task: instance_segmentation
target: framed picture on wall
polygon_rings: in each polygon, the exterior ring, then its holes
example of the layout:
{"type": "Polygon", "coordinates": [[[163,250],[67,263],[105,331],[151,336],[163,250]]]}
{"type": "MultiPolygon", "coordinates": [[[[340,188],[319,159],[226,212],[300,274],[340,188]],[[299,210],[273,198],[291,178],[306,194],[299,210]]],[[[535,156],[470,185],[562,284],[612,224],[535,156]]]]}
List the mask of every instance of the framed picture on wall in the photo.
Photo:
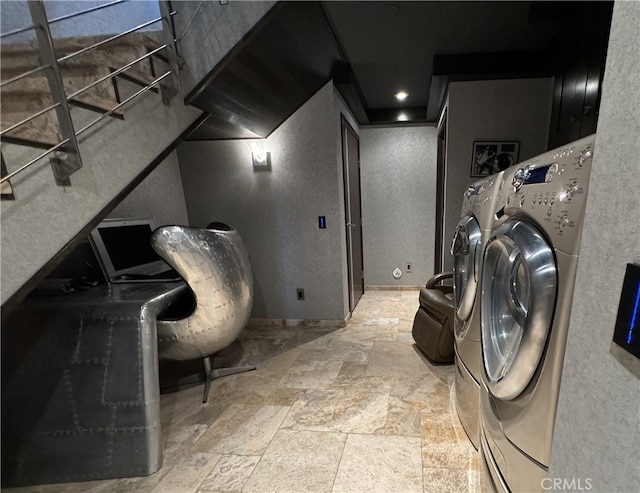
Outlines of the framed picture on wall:
{"type": "Polygon", "coordinates": [[[508,168],[518,162],[519,142],[515,141],[475,141],[473,144],[473,151],[470,177],[481,177],[488,176],[508,168]]]}

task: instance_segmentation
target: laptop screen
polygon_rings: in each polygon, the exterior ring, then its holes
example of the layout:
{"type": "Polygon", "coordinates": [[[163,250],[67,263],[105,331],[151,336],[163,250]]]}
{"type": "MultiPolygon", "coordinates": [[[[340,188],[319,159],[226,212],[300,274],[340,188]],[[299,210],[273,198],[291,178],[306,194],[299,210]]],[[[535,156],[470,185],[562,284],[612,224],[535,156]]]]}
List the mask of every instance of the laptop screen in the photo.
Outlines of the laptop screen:
{"type": "Polygon", "coordinates": [[[153,219],[126,219],[122,220],[104,220],[91,232],[91,241],[107,280],[111,281],[126,275],[154,275],[169,269],[168,264],[163,261],[153,249],[150,242],[151,234],[155,228],[155,223],[153,219]]]}

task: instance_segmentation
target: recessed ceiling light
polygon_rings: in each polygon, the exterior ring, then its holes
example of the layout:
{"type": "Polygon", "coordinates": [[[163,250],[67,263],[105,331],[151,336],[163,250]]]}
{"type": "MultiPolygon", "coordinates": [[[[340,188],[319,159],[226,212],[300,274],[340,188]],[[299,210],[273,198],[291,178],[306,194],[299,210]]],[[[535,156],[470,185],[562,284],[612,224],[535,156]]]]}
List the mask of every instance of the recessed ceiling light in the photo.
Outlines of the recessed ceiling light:
{"type": "Polygon", "coordinates": [[[399,91],[393,96],[399,101],[403,101],[408,97],[409,93],[405,91],[399,91]]]}

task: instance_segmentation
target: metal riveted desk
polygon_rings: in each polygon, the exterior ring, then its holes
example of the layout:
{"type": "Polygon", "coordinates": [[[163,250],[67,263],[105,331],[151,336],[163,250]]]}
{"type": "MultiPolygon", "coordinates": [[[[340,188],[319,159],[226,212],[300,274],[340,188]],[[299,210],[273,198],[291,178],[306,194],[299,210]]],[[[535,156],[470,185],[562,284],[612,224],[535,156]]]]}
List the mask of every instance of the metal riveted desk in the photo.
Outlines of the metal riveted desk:
{"type": "Polygon", "coordinates": [[[185,282],[174,282],[101,285],[87,290],[54,296],[30,296],[2,323],[2,487],[149,475],[162,467],[162,457],[156,329],[156,317],[190,292],[185,282]]]}

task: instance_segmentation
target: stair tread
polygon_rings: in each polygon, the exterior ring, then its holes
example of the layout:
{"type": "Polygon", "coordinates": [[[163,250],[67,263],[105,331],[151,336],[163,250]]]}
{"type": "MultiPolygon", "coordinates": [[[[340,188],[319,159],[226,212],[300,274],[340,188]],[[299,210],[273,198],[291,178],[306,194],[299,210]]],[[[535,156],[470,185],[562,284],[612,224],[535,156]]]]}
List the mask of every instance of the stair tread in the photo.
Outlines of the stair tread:
{"type": "MultiPolygon", "coordinates": [[[[130,34],[84,53],[59,64],[67,96],[144,55],[161,44],[161,31],[130,34]]],[[[0,129],[4,130],[53,104],[45,70],[1,88],[1,112],[0,129]]],[[[55,110],[51,110],[2,136],[2,141],[41,148],[50,148],[62,140],[59,129],[55,110]]],[[[24,43],[2,44],[1,79],[7,80],[40,66],[38,49],[35,41],[24,43]]],[[[70,99],[68,104],[104,114],[112,111],[119,104],[112,80],[107,79],[81,94],[70,99]]],[[[54,40],[56,55],[60,58],[107,39],[111,36],[87,36],[54,40]]],[[[123,77],[136,84],[147,85],[154,81],[151,63],[147,58],[122,73],[123,77]]],[[[124,113],[118,109],[109,115],[124,120],[124,113]]]]}
{"type": "MultiPolygon", "coordinates": [[[[49,148],[58,144],[62,139],[58,130],[57,121],[54,123],[43,124],[41,120],[46,114],[30,122],[15,129],[2,136],[2,141],[15,144],[42,148],[49,148]]],[[[4,130],[13,124],[4,120],[6,115],[3,114],[3,119],[0,123],[0,129],[4,130]]]]}
{"type": "MultiPolygon", "coordinates": [[[[92,109],[101,113],[105,113],[114,109],[119,103],[90,95],[82,94],[70,100],[70,104],[75,104],[79,106],[85,107],[85,109],[92,109]],[[91,107],[93,108],[86,108],[91,107]]],[[[111,114],[116,118],[124,119],[124,112],[117,110],[111,114]]]]}

